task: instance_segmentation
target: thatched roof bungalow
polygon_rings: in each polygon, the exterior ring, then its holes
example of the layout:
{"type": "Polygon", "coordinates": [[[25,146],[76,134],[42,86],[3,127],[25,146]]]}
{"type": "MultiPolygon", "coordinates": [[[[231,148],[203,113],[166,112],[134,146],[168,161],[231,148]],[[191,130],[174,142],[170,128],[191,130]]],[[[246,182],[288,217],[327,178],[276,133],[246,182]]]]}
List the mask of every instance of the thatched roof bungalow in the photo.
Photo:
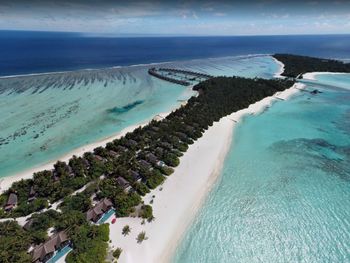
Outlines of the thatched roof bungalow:
{"type": "Polygon", "coordinates": [[[122,177],[120,176],[116,178],[117,184],[125,190],[125,191],[130,190],[131,187],[128,181],[122,177]]]}
{"type": "Polygon", "coordinates": [[[10,193],[7,201],[4,208],[6,210],[4,211],[9,211],[15,208],[18,202],[18,199],[17,194],[13,193],[10,193]]]}
{"type": "Polygon", "coordinates": [[[102,216],[105,213],[110,210],[113,205],[111,201],[109,199],[105,198],[104,198],[96,204],[93,208],[89,209],[86,213],[86,217],[87,221],[92,221],[96,223],[102,216]]]}
{"type": "Polygon", "coordinates": [[[35,198],[36,200],[36,192],[34,188],[34,186],[31,186],[28,197],[28,202],[30,202],[34,200],[35,198]]]}
{"type": "Polygon", "coordinates": [[[36,247],[34,249],[32,252],[32,262],[39,263],[46,262],[53,256],[55,251],[60,249],[64,247],[70,243],[69,239],[65,231],[61,231],[53,235],[50,239],[36,247]]]}

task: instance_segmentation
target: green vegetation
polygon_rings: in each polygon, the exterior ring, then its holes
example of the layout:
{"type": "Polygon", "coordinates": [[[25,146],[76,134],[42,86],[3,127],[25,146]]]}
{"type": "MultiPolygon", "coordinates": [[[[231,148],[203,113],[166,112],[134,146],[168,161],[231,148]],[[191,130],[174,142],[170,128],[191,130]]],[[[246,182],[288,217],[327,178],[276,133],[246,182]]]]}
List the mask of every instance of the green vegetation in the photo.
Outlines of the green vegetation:
{"type": "Polygon", "coordinates": [[[143,196],[150,192],[149,188],[144,184],[142,183],[136,182],[133,187],[137,192],[139,194],[142,196],[143,196]]]}
{"type": "Polygon", "coordinates": [[[141,243],[149,238],[146,236],[146,233],[147,232],[143,231],[139,233],[137,237],[137,243],[141,243]]]}
{"type": "Polygon", "coordinates": [[[120,256],[123,250],[122,249],[118,247],[118,248],[114,250],[113,255],[114,258],[119,259],[120,256]]]}
{"type": "Polygon", "coordinates": [[[107,241],[109,240],[109,229],[108,224],[104,224],[99,226],[93,225],[84,225],[79,228],[75,233],[71,234],[71,238],[74,245],[74,250],[67,255],[66,262],[69,263],[104,263],[107,255],[107,251],[108,247],[107,241]]]}
{"type": "Polygon", "coordinates": [[[302,74],[309,72],[341,72],[350,73],[350,64],[347,64],[340,61],[327,59],[316,58],[304,56],[300,56],[287,54],[275,54],[273,57],[280,61],[285,65],[284,71],[282,75],[284,76],[291,77],[295,78],[302,74]]]}
{"type": "Polygon", "coordinates": [[[131,229],[129,225],[125,225],[122,230],[122,234],[125,236],[129,234],[131,231],[131,229]]]}
{"type": "Polygon", "coordinates": [[[24,263],[31,262],[31,257],[26,252],[31,242],[31,238],[16,222],[12,221],[8,221],[0,224],[0,261],[4,263],[14,263],[12,262],[20,263],[24,263]]]}
{"type": "Polygon", "coordinates": [[[153,210],[151,206],[149,205],[143,205],[141,208],[140,215],[142,218],[147,219],[153,218],[153,210]]]}
{"type": "Polygon", "coordinates": [[[130,193],[126,195],[119,195],[114,198],[113,201],[115,205],[116,212],[116,216],[123,217],[127,216],[128,215],[133,212],[134,212],[134,207],[138,205],[141,201],[141,197],[138,194],[134,193],[130,193]]]}
{"type": "Polygon", "coordinates": [[[165,178],[159,170],[154,170],[152,175],[147,179],[146,183],[149,188],[152,189],[156,188],[158,186],[164,182],[165,178]]]}
{"type": "Polygon", "coordinates": [[[65,197],[59,207],[63,212],[66,212],[74,210],[82,211],[86,211],[91,207],[91,203],[90,196],[86,194],[82,193],[78,193],[78,194],[71,196],[65,197]]]}

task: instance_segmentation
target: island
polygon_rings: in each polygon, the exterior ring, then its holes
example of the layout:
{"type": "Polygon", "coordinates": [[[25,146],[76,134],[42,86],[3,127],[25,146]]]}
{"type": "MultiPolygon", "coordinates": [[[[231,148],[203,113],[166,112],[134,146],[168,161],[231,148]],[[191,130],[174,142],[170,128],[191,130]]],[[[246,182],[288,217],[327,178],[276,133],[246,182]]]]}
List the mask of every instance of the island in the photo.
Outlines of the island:
{"type": "MultiPolygon", "coordinates": [[[[128,133],[124,137],[111,141],[104,147],[99,147],[79,157],[74,156],[67,162],[57,161],[53,170],[46,170],[33,174],[33,178],[17,181],[0,195],[0,245],[0,257],[5,262],[45,262],[63,253],[69,252],[65,262],[104,262],[107,257],[118,257],[122,251],[119,247],[114,251],[109,251],[109,225],[104,222],[113,213],[117,218],[128,217],[141,217],[144,223],[158,224],[153,215],[151,203],[145,204],[143,197],[155,189],[161,191],[162,183],[173,174],[187,150],[193,145],[209,130],[224,117],[247,108],[251,105],[275,94],[293,88],[297,78],[305,72],[322,71],[349,72],[349,65],[338,61],[290,55],[277,54],[273,56],[285,65],[284,75],[289,78],[264,79],[258,78],[251,79],[238,77],[212,77],[194,86],[193,90],[197,91],[199,95],[189,99],[187,103],[160,120],[151,122],[128,133]]],[[[140,232],[135,242],[141,243],[147,240],[147,233],[140,232]]],[[[123,229],[123,234],[127,235],[131,228],[126,225],[123,229]]]]}
{"type": "Polygon", "coordinates": [[[285,65],[284,70],[282,76],[294,78],[302,78],[302,75],[309,72],[333,72],[350,73],[350,64],[335,60],[329,59],[316,58],[307,56],[302,56],[287,54],[276,54],[272,56],[285,65]]]}

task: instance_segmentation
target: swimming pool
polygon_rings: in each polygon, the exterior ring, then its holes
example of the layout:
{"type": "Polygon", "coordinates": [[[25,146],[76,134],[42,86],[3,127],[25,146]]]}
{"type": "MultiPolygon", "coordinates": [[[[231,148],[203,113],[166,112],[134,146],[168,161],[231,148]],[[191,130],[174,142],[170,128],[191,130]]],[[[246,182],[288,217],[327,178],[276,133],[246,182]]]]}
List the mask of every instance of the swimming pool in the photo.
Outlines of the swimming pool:
{"type": "Polygon", "coordinates": [[[115,215],[115,209],[113,208],[111,209],[104,214],[97,222],[97,224],[102,224],[106,222],[114,213],[115,215]]]}
{"type": "Polygon", "coordinates": [[[70,246],[71,245],[68,245],[64,247],[60,250],[56,252],[55,253],[53,257],[46,262],[48,263],[53,263],[57,262],[60,258],[69,253],[72,249],[70,246]]]}

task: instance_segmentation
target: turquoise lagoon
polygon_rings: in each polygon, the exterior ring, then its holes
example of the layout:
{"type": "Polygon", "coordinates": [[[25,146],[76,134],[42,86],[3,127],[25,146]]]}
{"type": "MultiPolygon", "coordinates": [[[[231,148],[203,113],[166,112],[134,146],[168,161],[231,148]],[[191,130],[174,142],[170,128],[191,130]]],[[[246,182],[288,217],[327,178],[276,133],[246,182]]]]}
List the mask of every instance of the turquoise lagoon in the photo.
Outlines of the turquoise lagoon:
{"type": "Polygon", "coordinates": [[[259,116],[247,116],[236,130],[230,151],[227,156],[221,176],[198,215],[179,246],[173,259],[174,263],[210,262],[233,262],[350,262],[350,74],[342,75],[322,75],[317,77],[317,82],[327,85],[308,84],[308,90],[318,89],[324,92],[316,95],[302,92],[287,101],[276,103],[259,116]]]}
{"type": "MultiPolygon", "coordinates": [[[[35,167],[56,159],[77,148],[115,134],[127,127],[150,119],[160,112],[167,112],[180,105],[182,100],[186,100],[194,94],[191,89],[156,79],[148,75],[147,70],[154,65],[140,65],[127,67],[111,68],[100,70],[87,70],[68,72],[60,74],[45,74],[6,78],[0,78],[0,178],[35,167]]],[[[270,56],[244,56],[242,57],[229,57],[195,60],[158,64],[162,66],[184,68],[203,72],[215,75],[237,75],[249,77],[259,76],[269,78],[278,70],[278,66],[270,56]]]]}

